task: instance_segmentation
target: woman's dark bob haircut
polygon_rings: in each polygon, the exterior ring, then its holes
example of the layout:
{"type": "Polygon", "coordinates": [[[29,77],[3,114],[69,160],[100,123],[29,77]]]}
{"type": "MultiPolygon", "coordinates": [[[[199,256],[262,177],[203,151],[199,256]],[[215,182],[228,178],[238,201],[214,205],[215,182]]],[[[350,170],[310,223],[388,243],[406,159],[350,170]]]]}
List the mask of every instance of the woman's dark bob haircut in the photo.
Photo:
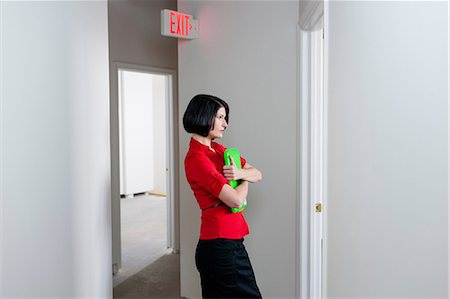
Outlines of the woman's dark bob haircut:
{"type": "Polygon", "coordinates": [[[183,123],[185,130],[189,133],[194,133],[202,136],[207,137],[209,133],[213,128],[214,124],[214,119],[218,111],[221,107],[225,108],[226,112],[225,120],[226,120],[228,124],[229,112],[229,107],[227,103],[221,99],[217,97],[210,95],[200,94],[193,97],[188,105],[183,117],[183,123]]]}

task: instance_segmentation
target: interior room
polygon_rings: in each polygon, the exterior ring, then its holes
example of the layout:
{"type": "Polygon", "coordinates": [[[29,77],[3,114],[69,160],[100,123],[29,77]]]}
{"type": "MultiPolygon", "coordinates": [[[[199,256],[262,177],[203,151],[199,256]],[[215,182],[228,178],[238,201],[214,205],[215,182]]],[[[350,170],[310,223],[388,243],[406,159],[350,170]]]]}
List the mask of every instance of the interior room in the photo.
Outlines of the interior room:
{"type": "Polygon", "coordinates": [[[0,165],[0,298],[202,298],[201,280],[195,262],[202,212],[187,179],[184,162],[192,136],[185,131],[182,119],[190,100],[197,94],[215,95],[229,103],[229,117],[223,137],[213,141],[238,149],[247,162],[262,171],[262,181],[250,183],[244,215],[251,232],[243,238],[263,298],[315,298],[346,299],[449,298],[449,116],[449,1],[325,1],[321,0],[251,1],[174,0],[18,1],[0,0],[0,165]],[[175,17],[164,21],[164,10],[172,11],[175,17]]]}

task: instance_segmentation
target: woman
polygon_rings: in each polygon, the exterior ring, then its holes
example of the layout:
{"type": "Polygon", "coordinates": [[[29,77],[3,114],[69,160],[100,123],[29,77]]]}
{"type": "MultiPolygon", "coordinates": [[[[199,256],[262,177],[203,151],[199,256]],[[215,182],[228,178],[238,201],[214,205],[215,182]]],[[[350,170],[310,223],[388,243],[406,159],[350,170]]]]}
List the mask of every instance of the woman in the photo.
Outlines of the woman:
{"type": "Polygon", "coordinates": [[[183,124],[186,131],[193,134],[190,143],[190,147],[185,159],[185,169],[187,179],[202,211],[201,221],[200,236],[196,252],[196,265],[201,277],[202,298],[261,298],[250,261],[243,243],[243,237],[249,233],[248,225],[242,213],[232,213],[230,208],[240,208],[247,197],[249,182],[256,182],[262,179],[261,172],[247,163],[245,159],[241,158],[242,169],[236,168],[234,160],[230,166],[224,166],[223,155],[226,148],[211,140],[223,137],[224,131],[228,126],[229,108],[226,102],[216,97],[208,95],[198,95],[191,99],[183,118],[183,124]],[[240,180],[240,184],[234,189],[228,184],[228,180],[240,180]]]}

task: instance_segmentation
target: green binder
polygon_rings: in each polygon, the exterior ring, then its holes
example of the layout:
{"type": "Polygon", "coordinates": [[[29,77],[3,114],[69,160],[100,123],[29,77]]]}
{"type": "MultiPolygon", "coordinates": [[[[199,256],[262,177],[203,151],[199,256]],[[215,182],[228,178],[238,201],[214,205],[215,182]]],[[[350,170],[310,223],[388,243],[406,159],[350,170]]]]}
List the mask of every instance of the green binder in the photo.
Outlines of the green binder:
{"type": "MultiPolygon", "coordinates": [[[[239,149],[234,148],[230,148],[224,151],[224,161],[225,165],[231,165],[231,161],[230,156],[232,157],[235,163],[235,166],[240,169],[242,168],[239,149]]],[[[231,208],[231,212],[233,213],[237,213],[241,212],[245,209],[246,205],[246,199],[240,208],[231,208]]],[[[240,183],[236,180],[230,180],[229,183],[230,185],[233,189],[237,187],[240,183]]]]}

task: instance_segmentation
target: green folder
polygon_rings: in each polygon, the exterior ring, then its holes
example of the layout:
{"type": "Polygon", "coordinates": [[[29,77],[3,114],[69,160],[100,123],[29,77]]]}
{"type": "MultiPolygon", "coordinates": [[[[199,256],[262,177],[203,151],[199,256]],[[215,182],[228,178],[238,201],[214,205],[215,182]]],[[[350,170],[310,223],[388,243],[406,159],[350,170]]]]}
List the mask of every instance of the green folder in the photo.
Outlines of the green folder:
{"type": "MultiPolygon", "coordinates": [[[[235,166],[240,169],[242,168],[239,149],[234,148],[230,148],[224,151],[224,161],[225,165],[231,165],[231,161],[230,156],[232,157],[235,163],[235,166]]],[[[240,208],[231,208],[231,212],[233,213],[237,213],[241,212],[245,209],[246,205],[246,199],[240,208]]],[[[233,189],[237,187],[240,183],[239,181],[235,180],[230,180],[229,183],[230,185],[233,189]]]]}

